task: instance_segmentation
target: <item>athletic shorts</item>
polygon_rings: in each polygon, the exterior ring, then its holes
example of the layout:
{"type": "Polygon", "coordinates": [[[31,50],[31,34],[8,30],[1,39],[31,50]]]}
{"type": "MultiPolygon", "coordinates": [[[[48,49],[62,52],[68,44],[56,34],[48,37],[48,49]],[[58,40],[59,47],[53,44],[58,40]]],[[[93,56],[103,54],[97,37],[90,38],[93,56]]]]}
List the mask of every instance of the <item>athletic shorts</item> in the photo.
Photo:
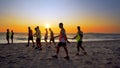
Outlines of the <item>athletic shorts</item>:
{"type": "Polygon", "coordinates": [[[40,38],[37,38],[36,40],[37,44],[40,44],[40,38]]]}
{"type": "Polygon", "coordinates": [[[7,36],[6,39],[9,40],[9,36],[7,36]]]}
{"type": "Polygon", "coordinates": [[[82,41],[78,41],[77,45],[80,46],[82,45],[82,41]]]}
{"type": "Polygon", "coordinates": [[[54,41],[54,38],[50,38],[50,41],[54,41]]]}
{"type": "Polygon", "coordinates": [[[43,38],[46,40],[47,40],[47,37],[43,38]]]}
{"type": "Polygon", "coordinates": [[[29,37],[28,40],[33,40],[33,37],[29,37]]]}
{"type": "Polygon", "coordinates": [[[66,46],[66,43],[64,42],[60,42],[59,41],[58,46],[66,46]]]}

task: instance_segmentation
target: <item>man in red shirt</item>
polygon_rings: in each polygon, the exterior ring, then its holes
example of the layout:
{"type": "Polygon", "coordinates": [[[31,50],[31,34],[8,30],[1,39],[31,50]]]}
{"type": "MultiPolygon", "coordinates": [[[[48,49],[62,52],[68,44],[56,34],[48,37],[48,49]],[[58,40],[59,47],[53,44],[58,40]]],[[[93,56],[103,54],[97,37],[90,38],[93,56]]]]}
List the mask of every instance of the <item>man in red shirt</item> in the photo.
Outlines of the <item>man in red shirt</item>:
{"type": "Polygon", "coordinates": [[[66,51],[66,56],[64,58],[68,60],[69,60],[68,51],[66,46],[66,42],[68,42],[65,30],[63,27],[63,23],[59,23],[59,27],[61,30],[60,31],[60,35],[58,35],[59,37],[59,42],[57,46],[57,48],[56,55],[52,56],[54,58],[58,58],[58,56],[59,50],[61,46],[64,47],[65,53],[66,51]]]}

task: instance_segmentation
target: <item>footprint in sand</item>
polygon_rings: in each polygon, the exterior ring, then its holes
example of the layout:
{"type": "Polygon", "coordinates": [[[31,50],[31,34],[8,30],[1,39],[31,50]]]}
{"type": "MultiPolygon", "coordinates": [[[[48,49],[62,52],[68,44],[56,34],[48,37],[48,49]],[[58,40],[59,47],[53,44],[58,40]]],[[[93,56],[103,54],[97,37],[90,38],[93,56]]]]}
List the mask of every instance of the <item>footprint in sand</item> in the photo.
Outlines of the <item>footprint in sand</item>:
{"type": "Polygon", "coordinates": [[[89,65],[94,64],[90,61],[85,61],[85,64],[89,65]]]}
{"type": "Polygon", "coordinates": [[[17,58],[23,59],[27,58],[24,56],[18,56],[17,58]]]}
{"type": "Polygon", "coordinates": [[[7,57],[1,56],[0,57],[0,62],[3,62],[6,58],[7,57]]]}
{"type": "Polygon", "coordinates": [[[112,64],[112,62],[107,62],[107,64],[112,64]]]}
{"type": "Polygon", "coordinates": [[[15,64],[17,62],[13,61],[9,61],[8,64],[15,64]]]}
{"type": "Polygon", "coordinates": [[[13,55],[8,55],[5,57],[9,57],[13,55]]]}
{"type": "Polygon", "coordinates": [[[120,66],[113,66],[113,68],[120,68],[120,66]]]}
{"type": "Polygon", "coordinates": [[[105,60],[112,61],[112,58],[108,58],[105,60]]]}

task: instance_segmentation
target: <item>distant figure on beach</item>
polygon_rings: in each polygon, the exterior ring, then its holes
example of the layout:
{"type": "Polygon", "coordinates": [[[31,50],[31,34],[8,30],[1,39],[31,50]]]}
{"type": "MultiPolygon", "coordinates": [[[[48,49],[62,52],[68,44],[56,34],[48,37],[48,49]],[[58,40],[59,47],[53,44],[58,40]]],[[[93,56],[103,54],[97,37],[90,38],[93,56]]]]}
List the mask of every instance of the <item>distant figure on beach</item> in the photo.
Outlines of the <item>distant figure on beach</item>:
{"type": "MultiPolygon", "coordinates": [[[[50,34],[50,42],[49,40],[51,46],[51,40],[54,44],[55,46],[56,44],[54,38],[54,34],[51,28],[49,28],[50,34]]],[[[49,47],[50,47],[50,46],[49,45],[49,47]]]]}
{"type": "Polygon", "coordinates": [[[66,42],[68,42],[65,30],[63,26],[63,23],[59,23],[59,27],[61,30],[60,31],[60,35],[58,35],[59,39],[59,42],[56,48],[57,48],[56,55],[52,56],[54,58],[58,58],[58,56],[59,50],[61,46],[64,47],[65,53],[66,51],[66,56],[64,58],[68,60],[69,60],[68,51],[66,46],[66,42]]]}
{"type": "Polygon", "coordinates": [[[27,46],[29,46],[30,40],[32,41],[33,45],[33,47],[35,47],[33,39],[33,32],[31,28],[29,26],[28,29],[28,42],[27,46]]]}
{"type": "Polygon", "coordinates": [[[77,29],[78,31],[76,35],[73,39],[76,39],[77,41],[77,51],[76,55],[79,55],[79,50],[80,52],[79,46],[84,52],[84,54],[88,54],[87,53],[83,47],[82,45],[83,33],[80,28],[80,26],[77,26],[77,29]]]}
{"type": "Polygon", "coordinates": [[[8,28],[7,30],[6,35],[7,44],[11,44],[9,42],[10,35],[10,32],[8,28]]]}
{"type": "Polygon", "coordinates": [[[37,47],[35,49],[43,50],[42,49],[41,45],[42,47],[41,42],[41,32],[39,28],[39,27],[38,25],[35,29],[36,33],[34,35],[36,38],[36,43],[37,47]]]}
{"type": "Polygon", "coordinates": [[[11,43],[13,43],[14,33],[12,29],[11,32],[11,43]]]}
{"type": "Polygon", "coordinates": [[[48,38],[48,31],[46,27],[45,31],[46,31],[44,39],[46,44],[47,46],[48,44],[47,40],[48,38]]]}

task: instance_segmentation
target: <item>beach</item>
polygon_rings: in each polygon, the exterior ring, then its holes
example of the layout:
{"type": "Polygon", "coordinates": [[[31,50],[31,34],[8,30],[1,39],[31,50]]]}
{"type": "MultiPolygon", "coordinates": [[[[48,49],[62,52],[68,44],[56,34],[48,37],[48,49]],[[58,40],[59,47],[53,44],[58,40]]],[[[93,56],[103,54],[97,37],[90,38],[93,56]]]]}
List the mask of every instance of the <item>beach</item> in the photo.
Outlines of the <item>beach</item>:
{"type": "Polygon", "coordinates": [[[27,43],[23,43],[5,44],[0,44],[0,68],[120,68],[120,40],[108,40],[106,41],[87,41],[83,42],[83,46],[86,50],[87,51],[87,55],[83,55],[82,52],[81,48],[80,51],[81,51],[80,54],[82,55],[78,56],[75,55],[77,51],[76,47],[77,43],[75,42],[67,43],[68,50],[69,52],[70,60],[66,60],[62,57],[65,57],[66,55],[63,48],[61,46],[60,51],[58,57],[58,59],[52,58],[53,55],[55,55],[56,49],[54,45],[51,46],[51,48],[47,48],[47,45],[46,47],[45,42],[42,42],[42,48],[44,49],[40,50],[34,49],[31,43],[29,47],[26,47],[27,43]]]}

